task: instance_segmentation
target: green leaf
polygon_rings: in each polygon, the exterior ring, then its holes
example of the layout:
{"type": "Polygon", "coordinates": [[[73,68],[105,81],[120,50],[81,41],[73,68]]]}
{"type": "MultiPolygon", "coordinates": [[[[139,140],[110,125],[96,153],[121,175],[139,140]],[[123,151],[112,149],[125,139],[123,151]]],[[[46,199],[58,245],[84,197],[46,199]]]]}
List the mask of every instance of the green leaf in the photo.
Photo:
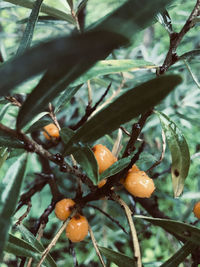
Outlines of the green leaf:
{"type": "Polygon", "coordinates": [[[127,267],[132,267],[136,266],[136,264],[135,260],[119,252],[114,251],[110,249],[104,247],[98,246],[100,251],[109,261],[114,262],[117,266],[122,267],[126,266],[127,267]]]}
{"type": "Polygon", "coordinates": [[[42,44],[28,51],[21,56],[14,59],[2,65],[0,72],[0,78],[1,82],[0,89],[0,93],[3,93],[31,76],[40,72],[47,68],[51,68],[44,76],[38,85],[27,99],[20,110],[17,122],[18,128],[22,128],[29,120],[31,115],[33,117],[38,113],[42,111],[48,102],[52,101],[56,95],[62,91],[71,83],[87,70],[97,61],[105,58],[111,53],[113,49],[118,48],[119,46],[128,44],[132,35],[136,32],[142,29],[152,20],[154,16],[168,1],[164,0],[160,0],[154,1],[154,6],[147,0],[142,3],[137,1],[129,0],[112,13],[105,17],[102,21],[88,29],[85,33],[62,38],[42,44]],[[7,79],[4,77],[12,77],[12,79],[7,79]]]}
{"type": "Polygon", "coordinates": [[[8,242],[7,243],[5,249],[6,252],[11,253],[17,256],[22,257],[32,257],[36,260],[38,260],[40,255],[39,256],[39,251],[36,249],[29,243],[19,238],[18,238],[11,234],[9,234],[8,242]]]}
{"type": "Polygon", "coordinates": [[[195,58],[195,57],[200,55],[200,49],[195,49],[197,50],[194,50],[187,52],[183,54],[179,57],[179,60],[184,60],[185,59],[189,60],[193,58],[195,58]]]}
{"type": "Polygon", "coordinates": [[[160,266],[161,267],[178,267],[180,263],[184,261],[187,256],[194,250],[195,250],[195,247],[193,243],[188,241],[188,242],[185,243],[173,256],[160,266]]]}
{"type": "Polygon", "coordinates": [[[4,147],[0,148],[0,168],[1,168],[3,164],[6,160],[9,155],[9,151],[8,151],[7,147],[4,147]]]}
{"type": "MultiPolygon", "coordinates": [[[[90,179],[96,184],[97,184],[98,180],[98,167],[96,159],[93,152],[92,151],[89,147],[90,146],[84,146],[80,144],[77,144],[79,145],[75,146],[72,153],[76,161],[80,164],[82,168],[87,174],[90,179]]],[[[67,144],[69,140],[73,137],[74,133],[74,131],[67,127],[63,127],[60,132],[60,134],[62,141],[66,144],[67,144]]]]}
{"type": "Polygon", "coordinates": [[[73,86],[84,83],[93,78],[99,76],[106,75],[114,73],[124,72],[131,71],[135,71],[147,69],[152,69],[157,67],[146,61],[142,60],[137,60],[123,59],[121,60],[102,60],[96,63],[94,67],[93,67],[78,79],[74,82],[72,83],[72,87],[73,86]]]}
{"type": "MultiPolygon", "coordinates": [[[[72,24],[76,24],[75,23],[71,15],[70,14],[66,14],[66,12],[64,12],[55,8],[49,6],[45,4],[42,4],[41,8],[41,12],[59,19],[62,20],[64,20],[72,24]]],[[[4,0],[4,1],[27,8],[32,9],[34,5],[34,1],[26,0],[4,0]]]]}
{"type": "Polygon", "coordinates": [[[92,151],[89,147],[90,146],[85,146],[78,148],[78,150],[77,151],[73,153],[73,155],[76,161],[80,164],[82,168],[86,173],[91,180],[96,184],[97,184],[98,180],[98,167],[96,159],[93,152],[92,151]]]}
{"type": "MultiPolygon", "coordinates": [[[[40,119],[46,115],[50,114],[47,112],[42,112],[40,113],[32,119],[31,117],[29,121],[27,124],[24,128],[23,131],[27,133],[28,132],[30,132],[30,129],[35,127],[35,125],[34,127],[35,123],[39,122],[40,119]]],[[[52,120],[48,120],[51,122],[52,122],[52,120]]]]}
{"type": "Polygon", "coordinates": [[[180,76],[174,75],[170,75],[166,76],[163,76],[153,79],[138,86],[132,89],[127,91],[120,96],[109,105],[99,112],[83,125],[76,133],[65,147],[64,152],[66,155],[69,151],[73,143],[80,141],[84,143],[85,142],[92,142],[105,135],[120,127],[120,125],[129,121],[140,114],[146,111],[157,104],[176,86],[181,82],[180,76]]]}
{"type": "MultiPolygon", "coordinates": [[[[36,87],[28,97],[19,112],[17,120],[17,127],[21,128],[32,119],[35,115],[44,110],[45,106],[50,102],[61,92],[78,77],[92,66],[95,62],[103,57],[106,57],[117,45],[125,43],[125,40],[121,37],[111,33],[103,32],[90,32],[75,36],[67,37],[68,41],[65,45],[65,52],[63,51],[62,57],[60,60],[59,67],[51,67],[45,74],[36,87]],[[102,43],[102,38],[105,40],[102,43]],[[90,56],[87,55],[90,53],[90,56]]],[[[75,93],[73,88],[67,88],[70,92],[67,94],[72,95],[75,93]]],[[[44,58],[44,54],[42,57],[44,58]]]]}
{"type": "Polygon", "coordinates": [[[169,119],[166,115],[160,112],[156,111],[155,112],[159,118],[167,140],[171,154],[172,160],[171,173],[172,177],[173,189],[175,198],[176,197],[180,196],[183,190],[186,177],[187,177],[190,165],[190,155],[188,146],[186,141],[182,133],[175,123],[169,119]]]}
{"type": "Polygon", "coordinates": [[[6,132],[0,130],[0,146],[4,146],[14,148],[24,148],[24,144],[16,138],[12,136],[7,133],[4,133],[6,132]]]}
{"type": "Polygon", "coordinates": [[[24,154],[16,160],[15,163],[10,166],[5,176],[0,185],[0,198],[1,196],[0,203],[0,237],[1,235],[0,244],[0,260],[7,240],[8,232],[10,227],[12,215],[15,210],[22,184],[26,166],[27,158],[27,154],[24,154]]]}
{"type": "Polygon", "coordinates": [[[47,118],[45,119],[41,119],[37,121],[32,125],[28,129],[26,132],[26,133],[30,133],[41,129],[45,126],[53,122],[52,121],[49,117],[49,119],[47,118]]]}
{"type": "Polygon", "coordinates": [[[6,104],[1,108],[0,113],[0,120],[1,122],[3,118],[11,104],[12,103],[8,103],[6,104]]]}
{"type": "Polygon", "coordinates": [[[36,0],[34,3],[32,10],[32,11],[28,20],[23,36],[18,49],[17,53],[18,55],[23,53],[25,50],[29,48],[31,44],[34,31],[35,27],[36,24],[38,19],[39,13],[43,0],[36,0]]]}
{"type": "Polygon", "coordinates": [[[168,14],[167,10],[165,10],[162,12],[157,14],[157,17],[158,21],[162,24],[169,34],[172,34],[173,32],[171,21],[171,19],[169,13],[168,14]]]}
{"type": "Polygon", "coordinates": [[[192,225],[177,221],[173,220],[156,218],[147,217],[145,216],[136,215],[133,217],[146,220],[152,223],[153,224],[161,227],[168,232],[175,236],[180,238],[180,240],[185,240],[189,241],[198,246],[200,245],[200,229],[192,225]]]}
{"type": "Polygon", "coordinates": [[[61,109],[62,109],[63,106],[66,105],[79,89],[81,88],[82,84],[78,84],[80,85],[73,87],[71,86],[61,93],[55,105],[55,109],[54,112],[56,113],[61,109]]]}
{"type": "Polygon", "coordinates": [[[130,40],[134,36],[135,39],[135,33],[142,30],[150,24],[153,20],[155,16],[158,12],[163,10],[166,4],[170,2],[169,0],[164,0],[162,1],[158,0],[154,0],[154,5],[152,5],[152,2],[147,0],[140,1],[136,0],[127,1],[117,9],[112,12],[106,16],[101,21],[101,23],[97,22],[95,27],[99,30],[105,30],[116,33],[120,35],[125,37],[130,40]]]}
{"type": "Polygon", "coordinates": [[[130,162],[130,161],[132,157],[132,155],[129,156],[125,158],[123,158],[117,161],[113,164],[107,169],[102,173],[101,174],[99,180],[102,180],[119,172],[123,169],[127,167],[130,162]]]}
{"type": "MultiPolygon", "coordinates": [[[[46,249],[44,247],[36,238],[23,224],[21,224],[17,226],[17,228],[20,232],[25,240],[29,243],[36,249],[41,252],[42,252],[46,249]]],[[[48,267],[55,267],[57,266],[55,262],[49,253],[46,258],[45,263],[46,263],[48,267]]]]}

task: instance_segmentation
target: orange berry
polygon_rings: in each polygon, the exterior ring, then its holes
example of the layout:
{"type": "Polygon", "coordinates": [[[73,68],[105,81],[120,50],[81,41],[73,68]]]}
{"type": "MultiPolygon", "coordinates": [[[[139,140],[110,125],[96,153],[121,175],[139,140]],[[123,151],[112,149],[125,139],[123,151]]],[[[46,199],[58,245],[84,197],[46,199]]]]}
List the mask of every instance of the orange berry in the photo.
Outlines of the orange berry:
{"type": "Polygon", "coordinates": [[[62,199],[62,200],[56,203],[55,208],[55,214],[57,218],[63,221],[67,219],[71,213],[72,208],[76,203],[71,199],[62,199]]]}
{"type": "Polygon", "coordinates": [[[200,219],[200,201],[198,202],[194,205],[193,212],[195,216],[199,219],[200,219]]]}
{"type": "Polygon", "coordinates": [[[55,139],[59,138],[59,130],[57,126],[53,123],[51,123],[47,125],[43,128],[45,131],[43,131],[43,135],[44,135],[46,139],[50,140],[51,138],[55,138],[55,139]]]}
{"type": "Polygon", "coordinates": [[[109,149],[105,146],[101,144],[96,144],[92,149],[94,153],[97,163],[98,163],[99,171],[100,174],[110,167],[110,166],[118,160],[116,158],[109,149]]]}
{"type": "Polygon", "coordinates": [[[105,179],[104,179],[100,181],[97,186],[99,187],[97,188],[100,188],[104,186],[106,184],[107,180],[105,179]]]}
{"type": "MultiPolygon", "coordinates": [[[[140,170],[135,164],[129,169],[128,174],[140,171],[140,170]]],[[[122,183],[123,185],[125,178],[121,178],[120,181],[121,185],[122,183]]]]}
{"type": "Polygon", "coordinates": [[[136,197],[145,198],[149,198],[154,191],[155,189],[154,181],[150,178],[148,176],[144,171],[139,171],[135,172],[129,172],[123,184],[127,191],[131,194],[136,197]]]}
{"type": "Polygon", "coordinates": [[[87,219],[83,216],[79,214],[77,214],[70,220],[66,228],[66,235],[71,241],[72,242],[78,242],[82,241],[86,237],[88,233],[88,229],[89,227],[87,219]]]}

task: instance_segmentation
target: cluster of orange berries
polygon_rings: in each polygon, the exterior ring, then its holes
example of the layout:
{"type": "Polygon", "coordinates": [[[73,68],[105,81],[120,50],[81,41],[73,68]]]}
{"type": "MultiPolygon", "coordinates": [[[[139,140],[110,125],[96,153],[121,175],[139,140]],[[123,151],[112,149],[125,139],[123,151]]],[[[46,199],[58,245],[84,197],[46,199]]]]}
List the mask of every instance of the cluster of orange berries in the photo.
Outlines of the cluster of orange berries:
{"type": "MultiPolygon", "coordinates": [[[[127,191],[131,194],[136,197],[145,198],[149,198],[154,191],[155,189],[154,181],[150,178],[148,176],[144,171],[139,170],[139,168],[135,165],[134,164],[130,170],[129,170],[127,175],[126,177],[121,179],[121,182],[127,191]]],[[[117,159],[108,148],[100,144],[98,144],[93,147],[93,151],[98,164],[100,174],[108,168],[114,163],[118,160],[117,159]]],[[[106,179],[103,179],[98,185],[99,188],[103,186],[106,182],[106,179]]]]}
{"type": "MultiPolygon", "coordinates": [[[[83,216],[79,214],[76,214],[76,215],[72,217],[67,225],[66,230],[66,235],[70,240],[72,242],[79,242],[81,241],[87,236],[88,232],[89,225],[87,220],[86,217],[83,216]]],[[[72,211],[72,210],[76,203],[71,199],[66,199],[66,198],[56,203],[55,210],[56,217],[62,221],[65,221],[70,215],[72,211]]]]}

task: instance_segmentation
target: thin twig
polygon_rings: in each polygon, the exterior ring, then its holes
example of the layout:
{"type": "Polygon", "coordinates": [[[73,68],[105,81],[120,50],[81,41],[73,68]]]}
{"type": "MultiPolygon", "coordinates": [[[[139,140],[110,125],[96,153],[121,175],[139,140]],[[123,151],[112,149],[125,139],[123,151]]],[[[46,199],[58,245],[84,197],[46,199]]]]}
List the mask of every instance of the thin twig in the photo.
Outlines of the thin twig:
{"type": "Polygon", "coordinates": [[[51,242],[45,250],[43,251],[41,259],[37,265],[36,267],[40,267],[45,259],[52,248],[57,242],[62,233],[65,229],[71,218],[72,217],[76,214],[77,210],[77,208],[75,208],[72,212],[70,216],[67,220],[63,222],[63,224],[52,240],[51,242]]]}
{"type": "Polygon", "coordinates": [[[69,240],[69,249],[71,254],[72,254],[74,265],[74,267],[78,267],[78,261],[76,255],[76,254],[73,243],[69,240]]]}
{"type": "Polygon", "coordinates": [[[94,205],[90,204],[86,205],[89,207],[91,207],[99,211],[103,214],[113,222],[120,228],[121,228],[124,233],[128,234],[124,227],[118,222],[120,221],[118,221],[112,217],[107,213],[100,208],[94,205]]]}
{"type": "Polygon", "coordinates": [[[26,218],[30,211],[32,206],[31,201],[28,201],[27,205],[27,209],[23,215],[19,218],[15,225],[17,226],[21,224],[24,219],[26,218]]]}
{"type": "Polygon", "coordinates": [[[89,230],[92,242],[96,252],[97,256],[98,256],[101,263],[103,267],[107,267],[106,266],[104,262],[98,247],[98,245],[94,236],[94,234],[90,226],[89,225],[89,230]]]}
{"type": "Polygon", "coordinates": [[[54,123],[57,127],[60,132],[61,129],[57,119],[55,114],[54,111],[52,104],[53,103],[49,103],[49,115],[53,121],[54,123]]]}
{"type": "Polygon", "coordinates": [[[83,183],[87,184],[89,188],[93,191],[95,190],[95,187],[90,179],[86,175],[79,172],[79,170],[72,167],[63,160],[57,159],[59,158],[52,154],[47,150],[43,148],[43,147],[23,133],[24,132],[18,132],[0,123],[0,130],[1,130],[14,137],[24,142],[24,149],[25,149],[30,152],[34,152],[43,157],[51,161],[60,166],[60,170],[63,172],[70,173],[80,178],[83,183]]]}
{"type": "Polygon", "coordinates": [[[91,114],[95,113],[94,112],[97,108],[99,104],[103,101],[110,89],[111,85],[111,82],[104,93],[97,102],[94,106],[95,107],[91,107],[91,105],[89,104],[87,105],[86,110],[84,116],[80,119],[78,123],[73,126],[69,127],[73,130],[77,130],[79,128],[87,121],[91,114]]]}
{"type": "Polygon", "coordinates": [[[92,106],[92,89],[91,85],[90,80],[87,81],[88,95],[88,106],[92,106]]]}
{"type": "Polygon", "coordinates": [[[126,214],[128,222],[130,227],[132,238],[134,250],[134,253],[136,261],[137,267],[142,267],[142,263],[141,258],[140,248],[138,240],[137,234],[134,223],[132,217],[132,213],[130,209],[126,203],[118,196],[114,193],[112,195],[113,200],[119,203],[123,208],[126,214]]]}
{"type": "Polygon", "coordinates": [[[195,18],[199,15],[200,11],[200,0],[197,0],[196,4],[189,17],[179,33],[176,33],[174,32],[170,34],[170,46],[167,54],[163,64],[157,71],[157,75],[160,75],[165,73],[171,65],[175,64],[179,59],[178,55],[176,54],[176,50],[178,46],[187,32],[195,25],[195,18]]]}
{"type": "Polygon", "coordinates": [[[192,71],[191,68],[186,60],[183,60],[185,64],[187,69],[191,76],[193,80],[199,89],[200,89],[200,84],[197,78],[192,71]]]}

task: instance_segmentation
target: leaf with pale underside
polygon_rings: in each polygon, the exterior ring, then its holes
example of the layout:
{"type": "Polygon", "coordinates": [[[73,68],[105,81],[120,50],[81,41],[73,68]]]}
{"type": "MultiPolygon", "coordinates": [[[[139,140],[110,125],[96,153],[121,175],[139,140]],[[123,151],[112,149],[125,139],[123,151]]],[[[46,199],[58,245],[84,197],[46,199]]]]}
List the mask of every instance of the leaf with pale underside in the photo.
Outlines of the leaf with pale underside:
{"type": "Polygon", "coordinates": [[[173,186],[174,196],[178,198],[183,191],[185,180],[188,174],[190,165],[190,155],[188,145],[181,131],[177,126],[171,119],[161,112],[155,111],[159,118],[167,140],[171,154],[172,160],[171,173],[173,186]]]}

